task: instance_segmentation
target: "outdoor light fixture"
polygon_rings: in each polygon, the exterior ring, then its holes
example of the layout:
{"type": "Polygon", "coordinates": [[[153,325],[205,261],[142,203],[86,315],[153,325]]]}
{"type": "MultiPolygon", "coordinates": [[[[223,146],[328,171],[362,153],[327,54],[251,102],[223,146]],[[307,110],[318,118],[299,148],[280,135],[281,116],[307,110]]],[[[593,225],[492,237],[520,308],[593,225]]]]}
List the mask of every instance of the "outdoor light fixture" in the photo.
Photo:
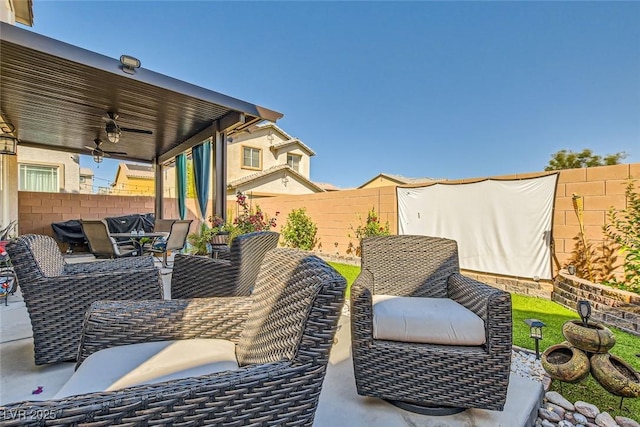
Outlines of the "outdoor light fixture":
{"type": "Polygon", "coordinates": [[[16,137],[9,135],[0,135],[0,154],[13,155],[17,155],[17,143],[18,141],[16,137]]]}
{"type": "Polygon", "coordinates": [[[118,143],[121,135],[121,131],[115,123],[111,123],[107,124],[105,129],[106,131],[108,140],[113,143],[118,143]]]}
{"type": "Polygon", "coordinates": [[[103,157],[102,153],[99,152],[94,150],[93,155],[93,159],[95,163],[100,163],[103,161],[103,157]]]}
{"type": "Polygon", "coordinates": [[[122,70],[126,73],[131,74],[135,74],[137,68],[141,67],[141,61],[136,58],[131,56],[125,55],[120,56],[120,61],[122,65],[122,70]]]}
{"type": "Polygon", "coordinates": [[[524,321],[530,328],[530,337],[535,340],[535,345],[536,359],[540,359],[539,348],[539,341],[543,338],[542,329],[546,325],[541,321],[537,319],[525,319],[524,321]]]}
{"type": "Polygon", "coordinates": [[[577,309],[578,313],[580,316],[582,320],[584,326],[587,327],[589,318],[591,315],[591,306],[589,301],[585,300],[579,300],[578,302],[577,309]]]}

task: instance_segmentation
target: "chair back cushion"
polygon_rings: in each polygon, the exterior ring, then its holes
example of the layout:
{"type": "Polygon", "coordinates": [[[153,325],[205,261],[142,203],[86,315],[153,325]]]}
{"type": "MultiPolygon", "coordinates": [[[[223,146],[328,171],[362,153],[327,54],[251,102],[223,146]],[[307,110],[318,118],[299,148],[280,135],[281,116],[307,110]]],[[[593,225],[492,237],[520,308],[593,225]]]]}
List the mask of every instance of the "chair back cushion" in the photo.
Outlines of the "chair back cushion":
{"type": "Polygon", "coordinates": [[[26,234],[13,239],[6,245],[6,250],[11,260],[19,282],[25,284],[46,277],[56,277],[63,273],[65,265],[65,261],[57,244],[53,238],[49,236],[30,234],[26,234]]]}
{"type": "Polygon", "coordinates": [[[486,343],[485,325],[483,320],[474,313],[455,301],[447,298],[400,297],[380,294],[372,296],[373,310],[373,338],[377,339],[404,342],[467,346],[478,346],[486,343]]]}
{"type": "Polygon", "coordinates": [[[425,236],[400,235],[398,236],[378,236],[361,239],[361,261],[362,269],[366,269],[372,272],[374,280],[374,294],[382,294],[404,296],[443,298],[447,297],[447,279],[451,274],[459,272],[458,252],[456,241],[448,239],[425,236]]]}
{"type": "Polygon", "coordinates": [[[169,251],[182,249],[185,245],[187,237],[190,227],[192,220],[177,220],[172,223],[170,233],[166,242],[165,250],[169,251]]]}
{"type": "MultiPolygon", "coordinates": [[[[318,302],[318,295],[324,293],[328,295],[333,292],[340,292],[341,300],[347,282],[335,270],[320,258],[294,249],[277,248],[267,252],[259,272],[255,288],[252,295],[253,305],[237,347],[236,354],[240,366],[257,363],[264,363],[293,359],[299,350],[304,333],[318,337],[329,332],[327,327],[322,325],[328,317],[335,316],[336,323],[340,312],[332,313],[335,307],[324,306],[325,302],[318,302]],[[310,314],[313,310],[323,312],[325,319],[316,323],[309,320],[310,314]],[[318,331],[311,331],[314,327],[323,329],[318,331]]],[[[313,346],[313,338],[309,338],[308,345],[313,346]]],[[[314,348],[313,352],[321,352],[314,348]]]]}
{"type": "Polygon", "coordinates": [[[236,273],[236,291],[238,295],[247,294],[254,287],[260,267],[266,252],[277,247],[279,236],[279,232],[263,231],[243,234],[236,237],[232,241],[228,260],[237,268],[236,273]]]}

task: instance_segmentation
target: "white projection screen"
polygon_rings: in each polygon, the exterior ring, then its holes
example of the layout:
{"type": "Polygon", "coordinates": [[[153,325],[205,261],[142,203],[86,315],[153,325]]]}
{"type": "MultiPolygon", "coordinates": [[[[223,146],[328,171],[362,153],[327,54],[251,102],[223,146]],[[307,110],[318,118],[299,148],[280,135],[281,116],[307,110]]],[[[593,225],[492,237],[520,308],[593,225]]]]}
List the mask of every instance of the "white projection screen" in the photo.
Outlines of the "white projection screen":
{"type": "Polygon", "coordinates": [[[517,180],[486,180],[478,182],[461,184],[438,184],[417,188],[397,188],[398,210],[398,233],[408,235],[425,235],[452,239],[457,241],[461,268],[477,271],[527,278],[551,279],[551,236],[553,208],[557,178],[557,173],[542,177],[517,180]]]}

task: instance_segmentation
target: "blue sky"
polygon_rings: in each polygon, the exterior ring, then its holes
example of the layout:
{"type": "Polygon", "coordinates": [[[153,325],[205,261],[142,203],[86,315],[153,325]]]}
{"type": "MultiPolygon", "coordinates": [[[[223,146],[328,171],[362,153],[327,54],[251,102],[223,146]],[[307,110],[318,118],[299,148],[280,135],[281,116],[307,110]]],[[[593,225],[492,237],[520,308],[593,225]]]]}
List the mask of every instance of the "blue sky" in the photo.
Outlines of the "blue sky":
{"type": "MultiPolygon", "coordinates": [[[[115,58],[127,53],[140,59],[143,67],[284,113],[278,125],[314,149],[310,179],[343,187],[357,187],[381,172],[413,177],[468,178],[543,170],[553,152],[563,149],[578,151],[588,147],[598,154],[628,152],[627,163],[640,161],[640,2],[348,2],[86,1],[34,1],[34,31],[115,58]]],[[[85,155],[81,165],[94,168],[100,186],[115,178],[116,165],[105,161],[99,168],[85,155]]]]}

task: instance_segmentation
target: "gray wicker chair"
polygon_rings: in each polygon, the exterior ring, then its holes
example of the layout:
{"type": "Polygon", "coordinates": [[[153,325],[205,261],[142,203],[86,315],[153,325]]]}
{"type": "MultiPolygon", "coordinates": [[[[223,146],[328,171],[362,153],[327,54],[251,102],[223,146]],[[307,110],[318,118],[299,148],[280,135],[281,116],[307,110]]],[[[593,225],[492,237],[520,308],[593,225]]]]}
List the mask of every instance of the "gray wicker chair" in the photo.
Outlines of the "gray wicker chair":
{"type": "Polygon", "coordinates": [[[5,246],[13,265],[30,318],[33,332],[36,365],[65,361],[76,361],[82,323],[86,311],[93,302],[99,300],[148,299],[162,299],[162,285],[159,273],[154,267],[152,257],[139,257],[70,264],[66,263],[55,240],[48,236],[28,234],[13,239],[5,246]]]}
{"type": "Polygon", "coordinates": [[[216,259],[199,256],[175,254],[171,284],[171,299],[202,297],[233,296],[246,296],[250,294],[254,286],[259,269],[265,254],[268,250],[276,248],[280,234],[274,232],[265,231],[243,234],[238,236],[233,239],[227,259],[216,259]]]}
{"type": "MultiPolygon", "coordinates": [[[[344,299],[346,280],[321,259],[290,249],[277,248],[268,253],[263,262],[254,293],[248,297],[136,302],[96,302],[87,314],[78,359],[80,364],[91,354],[105,348],[151,341],[184,340],[195,338],[218,338],[235,342],[239,369],[109,391],[71,396],[58,400],[13,403],[0,408],[6,414],[55,414],[55,419],[47,419],[47,425],[106,425],[115,424],[140,425],[293,426],[312,426],[330,353],[344,299]]],[[[40,420],[27,419],[20,425],[36,425],[40,420]]]]}
{"type": "Polygon", "coordinates": [[[459,274],[457,243],[452,240],[423,236],[386,236],[366,238],[361,242],[362,270],[351,289],[352,346],[356,385],[359,394],[384,399],[411,411],[438,415],[458,412],[463,408],[478,408],[503,411],[509,379],[512,342],[511,303],[510,294],[459,274]],[[372,295],[388,295],[452,299],[477,315],[484,321],[486,343],[479,346],[442,345],[373,339],[372,295]]]}

